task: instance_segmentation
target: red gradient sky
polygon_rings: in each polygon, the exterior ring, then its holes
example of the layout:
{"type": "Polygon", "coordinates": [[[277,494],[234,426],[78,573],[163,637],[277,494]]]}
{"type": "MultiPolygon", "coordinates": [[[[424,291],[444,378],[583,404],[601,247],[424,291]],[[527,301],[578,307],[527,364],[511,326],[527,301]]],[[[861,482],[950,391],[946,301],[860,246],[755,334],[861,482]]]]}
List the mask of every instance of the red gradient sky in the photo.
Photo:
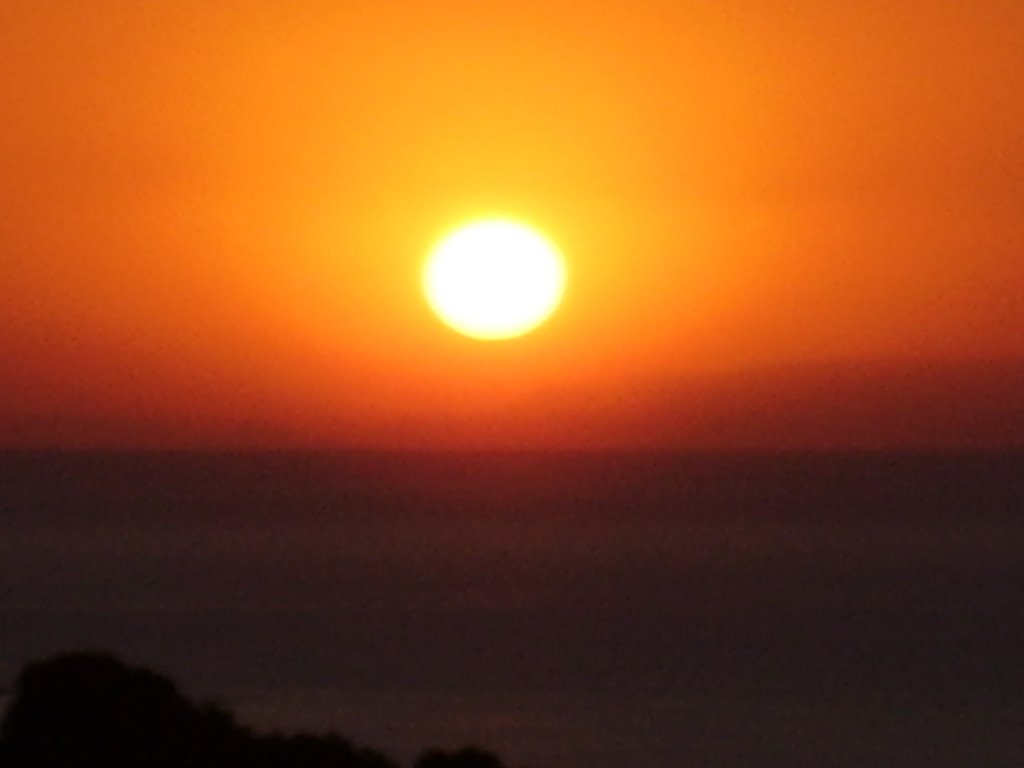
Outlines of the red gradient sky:
{"type": "Polygon", "coordinates": [[[172,2],[9,0],[0,14],[0,442],[10,445],[604,446],[920,446],[1024,443],[1024,214],[1024,5],[1017,0],[640,2],[172,2]],[[419,265],[435,238],[463,220],[496,212],[529,219],[562,245],[572,279],[563,309],[541,331],[514,342],[489,345],[455,336],[432,317],[419,293],[419,265]]]}

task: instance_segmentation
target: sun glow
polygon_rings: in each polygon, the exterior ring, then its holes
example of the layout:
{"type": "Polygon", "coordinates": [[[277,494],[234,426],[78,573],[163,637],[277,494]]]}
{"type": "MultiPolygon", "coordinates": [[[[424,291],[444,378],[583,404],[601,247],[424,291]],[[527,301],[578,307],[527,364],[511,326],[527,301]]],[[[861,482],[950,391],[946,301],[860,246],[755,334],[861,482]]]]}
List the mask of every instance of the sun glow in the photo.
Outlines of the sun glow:
{"type": "Polygon", "coordinates": [[[485,340],[497,340],[518,337],[536,328],[551,316],[562,299],[566,281],[566,269],[562,256],[552,242],[529,226],[509,220],[493,219],[473,223],[460,228],[440,241],[430,253],[423,274],[423,288],[428,302],[437,315],[451,328],[469,337],[485,340]]]}

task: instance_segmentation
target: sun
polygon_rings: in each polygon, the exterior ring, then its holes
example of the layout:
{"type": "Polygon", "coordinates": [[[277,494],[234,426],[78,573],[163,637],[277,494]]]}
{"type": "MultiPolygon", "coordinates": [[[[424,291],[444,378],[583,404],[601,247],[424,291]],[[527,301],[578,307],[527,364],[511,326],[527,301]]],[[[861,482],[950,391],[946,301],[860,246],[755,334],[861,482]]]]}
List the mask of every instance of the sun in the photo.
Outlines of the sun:
{"type": "Polygon", "coordinates": [[[549,318],[562,300],[567,278],[564,259],[556,246],[537,230],[525,224],[505,219],[489,219],[474,222],[459,228],[442,239],[429,253],[422,276],[424,294],[430,306],[445,324],[464,335],[480,340],[499,340],[519,337],[535,329],[549,318]]]}

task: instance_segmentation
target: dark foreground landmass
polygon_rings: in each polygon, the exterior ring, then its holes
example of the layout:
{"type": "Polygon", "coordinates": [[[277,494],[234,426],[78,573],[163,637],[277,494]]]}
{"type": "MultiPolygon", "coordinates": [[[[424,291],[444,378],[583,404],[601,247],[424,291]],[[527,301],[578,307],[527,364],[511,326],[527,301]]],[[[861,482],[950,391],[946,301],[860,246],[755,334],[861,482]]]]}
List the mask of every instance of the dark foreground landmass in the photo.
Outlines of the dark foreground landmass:
{"type": "Polygon", "coordinates": [[[949,454],[297,454],[102,453],[0,454],[0,689],[11,689],[26,663],[73,649],[107,649],[172,675],[194,699],[224,702],[257,732],[324,733],[340,728],[354,743],[381,746],[403,766],[413,766],[427,745],[485,744],[512,765],[543,768],[1022,768],[1024,757],[1024,452],[949,454]]]}
{"type": "MultiPolygon", "coordinates": [[[[260,735],[236,723],[232,713],[214,704],[198,705],[184,697],[169,679],[147,669],[129,667],[110,654],[75,652],[28,665],[19,676],[13,700],[0,727],[0,767],[7,768],[241,768],[398,768],[398,763],[379,751],[356,746],[339,734],[260,735]]],[[[503,768],[499,758],[473,747],[453,752],[427,750],[417,760],[414,768],[503,768]]]]}

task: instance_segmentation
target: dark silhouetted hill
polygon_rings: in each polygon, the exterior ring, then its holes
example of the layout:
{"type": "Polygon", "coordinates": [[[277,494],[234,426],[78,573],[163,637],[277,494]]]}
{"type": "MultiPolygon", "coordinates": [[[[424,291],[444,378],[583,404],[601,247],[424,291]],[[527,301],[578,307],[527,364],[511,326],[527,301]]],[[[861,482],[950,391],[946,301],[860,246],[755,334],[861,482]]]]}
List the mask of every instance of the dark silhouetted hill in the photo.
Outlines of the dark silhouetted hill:
{"type": "Polygon", "coordinates": [[[446,752],[439,750],[428,750],[416,761],[415,768],[502,768],[502,764],[495,756],[475,748],[466,748],[456,752],[446,752]]]}
{"type": "MultiPolygon", "coordinates": [[[[186,699],[169,679],[146,669],[129,667],[109,654],[76,652],[29,665],[19,676],[12,701],[0,727],[0,768],[398,768],[398,764],[380,752],[356,747],[340,735],[258,735],[237,724],[229,712],[213,705],[199,706],[186,699]]],[[[423,753],[416,768],[503,768],[499,759],[478,749],[449,753],[434,750],[423,753]]]]}

